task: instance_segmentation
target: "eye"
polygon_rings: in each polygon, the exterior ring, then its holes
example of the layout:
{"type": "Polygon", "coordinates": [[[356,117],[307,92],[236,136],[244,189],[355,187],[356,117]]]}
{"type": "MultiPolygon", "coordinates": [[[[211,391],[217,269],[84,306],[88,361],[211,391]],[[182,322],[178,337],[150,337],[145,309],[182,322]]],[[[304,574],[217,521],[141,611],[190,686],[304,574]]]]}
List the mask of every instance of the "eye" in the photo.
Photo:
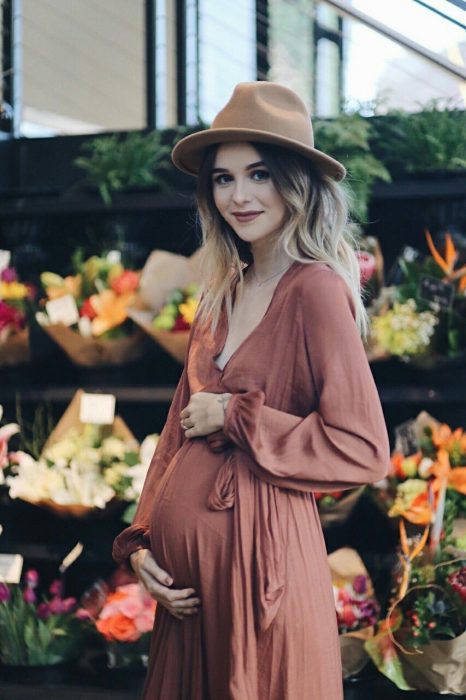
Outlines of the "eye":
{"type": "Polygon", "coordinates": [[[268,171],[264,169],[259,169],[252,171],[251,176],[252,179],[257,182],[267,181],[270,177],[270,175],[268,171]]]}
{"type": "Polygon", "coordinates": [[[214,184],[221,185],[228,184],[232,179],[231,175],[225,174],[220,174],[215,176],[214,176],[213,180],[214,184]]]}

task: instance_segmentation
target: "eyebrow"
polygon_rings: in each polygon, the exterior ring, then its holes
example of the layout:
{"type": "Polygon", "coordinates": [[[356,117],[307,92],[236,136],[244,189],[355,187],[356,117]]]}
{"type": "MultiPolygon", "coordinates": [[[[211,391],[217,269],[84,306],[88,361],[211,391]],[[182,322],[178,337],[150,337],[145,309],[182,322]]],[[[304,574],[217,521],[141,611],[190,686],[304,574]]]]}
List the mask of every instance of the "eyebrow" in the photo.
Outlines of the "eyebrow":
{"type": "MultiPolygon", "coordinates": [[[[245,169],[250,170],[259,166],[265,166],[265,165],[264,161],[258,161],[248,165],[245,169]]],[[[213,168],[211,172],[211,174],[213,174],[223,172],[228,172],[228,168],[213,168]]]]}

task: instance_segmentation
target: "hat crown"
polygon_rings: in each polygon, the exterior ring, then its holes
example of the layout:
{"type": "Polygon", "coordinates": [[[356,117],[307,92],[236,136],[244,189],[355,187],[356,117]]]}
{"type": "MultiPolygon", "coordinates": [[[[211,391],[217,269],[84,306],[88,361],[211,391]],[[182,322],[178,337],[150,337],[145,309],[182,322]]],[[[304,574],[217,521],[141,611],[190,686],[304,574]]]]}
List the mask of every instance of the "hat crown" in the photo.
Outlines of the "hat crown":
{"type": "Polygon", "coordinates": [[[236,86],[230,100],[216,116],[210,129],[223,129],[227,128],[257,130],[297,141],[308,147],[314,147],[314,139],[310,115],[301,99],[291,90],[287,87],[269,82],[261,81],[252,83],[241,83],[236,86]]]}

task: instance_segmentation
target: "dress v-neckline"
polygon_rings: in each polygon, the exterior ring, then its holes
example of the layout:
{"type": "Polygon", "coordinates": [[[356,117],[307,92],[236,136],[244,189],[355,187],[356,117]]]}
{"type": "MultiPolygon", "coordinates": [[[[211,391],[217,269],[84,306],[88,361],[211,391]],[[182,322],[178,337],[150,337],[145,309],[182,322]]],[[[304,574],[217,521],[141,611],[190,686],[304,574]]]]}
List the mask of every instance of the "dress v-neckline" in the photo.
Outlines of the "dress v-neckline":
{"type": "MultiPolygon", "coordinates": [[[[265,320],[272,306],[282,282],[299,263],[298,261],[293,261],[289,268],[283,274],[280,278],[273,292],[267,307],[263,315],[251,332],[247,335],[230,355],[222,368],[217,364],[216,360],[223,351],[227,342],[229,331],[229,324],[226,309],[223,310],[224,317],[223,322],[223,330],[220,347],[216,347],[215,352],[212,356],[213,365],[222,376],[231,361],[237,354],[256,332],[265,320]]],[[[233,307],[235,302],[238,279],[235,284],[233,295],[233,307]]]]}

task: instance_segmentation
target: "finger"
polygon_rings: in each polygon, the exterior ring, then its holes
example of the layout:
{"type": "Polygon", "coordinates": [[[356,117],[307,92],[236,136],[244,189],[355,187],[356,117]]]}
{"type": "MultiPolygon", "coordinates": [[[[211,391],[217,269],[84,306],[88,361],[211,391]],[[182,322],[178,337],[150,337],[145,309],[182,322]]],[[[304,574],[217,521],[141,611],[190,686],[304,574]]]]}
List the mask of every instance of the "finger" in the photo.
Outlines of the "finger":
{"type": "Polygon", "coordinates": [[[172,601],[186,599],[196,595],[196,591],[191,588],[186,589],[169,589],[168,594],[169,592],[169,599],[172,601]]]}
{"type": "Polygon", "coordinates": [[[148,556],[144,562],[143,570],[144,570],[150,575],[154,577],[157,581],[165,586],[172,586],[173,580],[169,573],[164,570],[160,567],[152,556],[148,556]]]}
{"type": "Polygon", "coordinates": [[[171,607],[174,609],[180,610],[180,609],[184,610],[200,606],[201,602],[199,598],[194,598],[190,599],[185,599],[171,602],[171,607]]]}

